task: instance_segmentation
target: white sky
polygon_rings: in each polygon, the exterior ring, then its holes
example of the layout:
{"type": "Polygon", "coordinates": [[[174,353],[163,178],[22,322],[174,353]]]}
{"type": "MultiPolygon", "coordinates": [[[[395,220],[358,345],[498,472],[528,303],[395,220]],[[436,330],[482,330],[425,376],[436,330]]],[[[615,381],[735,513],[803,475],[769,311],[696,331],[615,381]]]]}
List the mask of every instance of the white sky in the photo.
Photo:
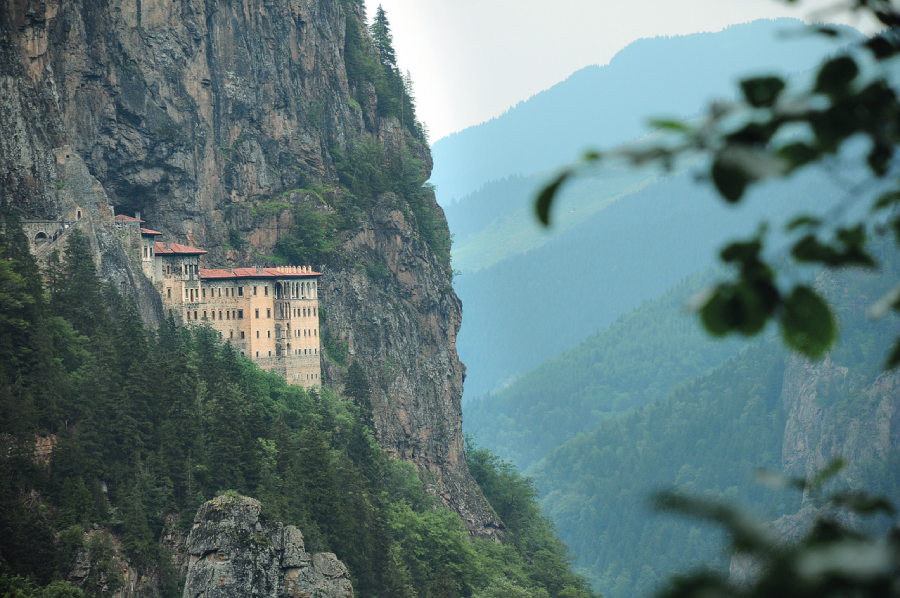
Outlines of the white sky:
{"type": "Polygon", "coordinates": [[[782,16],[843,22],[865,30],[864,24],[843,15],[816,13],[817,9],[835,4],[835,0],[809,0],[790,6],[775,0],[559,0],[553,2],[529,0],[366,0],[369,19],[381,2],[391,23],[400,69],[410,70],[415,86],[419,117],[429,127],[432,141],[501,114],[510,107],[568,77],[572,72],[592,64],[605,64],[622,48],[639,38],[720,30],[729,24],[782,16]]]}

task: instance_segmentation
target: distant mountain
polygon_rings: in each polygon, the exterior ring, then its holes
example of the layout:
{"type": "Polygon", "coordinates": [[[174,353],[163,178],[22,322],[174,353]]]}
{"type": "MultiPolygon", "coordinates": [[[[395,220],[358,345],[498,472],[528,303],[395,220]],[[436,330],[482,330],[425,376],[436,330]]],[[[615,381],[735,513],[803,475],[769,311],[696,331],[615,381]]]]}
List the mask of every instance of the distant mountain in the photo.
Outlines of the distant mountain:
{"type": "MultiPolygon", "coordinates": [[[[801,501],[800,492],[776,491],[753,479],[758,467],[803,477],[824,467],[831,459],[841,455],[847,462],[837,484],[895,498],[900,490],[900,423],[895,415],[900,411],[900,372],[882,372],[885,357],[900,330],[900,318],[893,316],[874,322],[866,316],[867,307],[895,286],[900,274],[900,263],[891,238],[885,235],[871,247],[874,254],[886,256],[879,273],[860,270],[821,274],[816,281],[840,318],[841,330],[838,346],[818,363],[787,355],[779,339],[762,339],[708,374],[677,387],[670,395],[639,410],[606,419],[594,430],[578,436],[555,449],[532,469],[544,506],[566,542],[578,556],[577,567],[591,578],[595,588],[608,598],[636,598],[652,594],[669,575],[705,563],[727,573],[730,559],[722,535],[705,522],[653,512],[647,501],[652,492],[665,488],[739,505],[772,519],[795,512],[801,501]]],[[[795,517],[777,522],[774,528],[781,534],[803,523],[795,517]]],[[[648,360],[634,360],[647,370],[648,385],[659,379],[648,360]]],[[[642,323],[648,328],[656,322],[651,316],[642,323]]],[[[640,330],[640,321],[630,326],[640,330]]]]}
{"type": "Polygon", "coordinates": [[[684,117],[698,112],[710,98],[734,98],[736,77],[762,72],[792,73],[812,68],[824,55],[837,49],[839,43],[819,36],[799,35],[785,37],[781,34],[800,31],[802,22],[794,19],[776,19],[731,26],[720,32],[637,40],[622,50],[605,66],[590,66],[573,73],[568,79],[516,105],[501,116],[438,140],[433,146],[434,168],[430,182],[436,185],[438,202],[445,206],[493,180],[549,169],[573,160],[588,146],[612,146],[646,134],[648,117],[684,117]]]}
{"type": "MultiPolygon", "coordinates": [[[[719,201],[708,185],[696,184],[690,172],[654,183],[633,193],[609,202],[579,226],[533,250],[511,256],[488,267],[458,276],[453,283],[463,303],[463,324],[456,342],[461,360],[468,366],[463,401],[493,392],[544,361],[568,349],[642,303],[660,296],[680,281],[709,267],[725,240],[753,234],[760,220],[779,222],[788,215],[806,210],[817,211],[841,197],[842,190],[820,171],[810,171],[777,184],[762,185],[752,191],[746,202],[736,208],[719,201]]],[[[587,181],[579,192],[589,196],[591,188],[604,183],[587,181]]]]}
{"type": "Polygon", "coordinates": [[[541,364],[501,391],[467,402],[465,414],[465,431],[476,435],[478,442],[525,471],[559,445],[581,433],[591,432],[604,420],[666,397],[675,386],[707,372],[738,352],[744,344],[734,339],[716,342],[703,332],[696,319],[685,313],[684,306],[690,297],[714,281],[713,271],[684,281],[663,296],[619,317],[611,326],[589,337],[571,349],[541,364]]]}

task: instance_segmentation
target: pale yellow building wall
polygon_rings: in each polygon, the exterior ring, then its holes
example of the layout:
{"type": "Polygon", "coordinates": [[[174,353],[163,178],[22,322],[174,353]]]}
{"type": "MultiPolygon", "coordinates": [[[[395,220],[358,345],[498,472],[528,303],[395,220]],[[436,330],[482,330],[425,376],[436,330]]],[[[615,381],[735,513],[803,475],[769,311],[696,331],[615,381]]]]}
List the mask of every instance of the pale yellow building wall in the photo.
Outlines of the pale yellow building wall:
{"type": "Polygon", "coordinates": [[[289,383],[308,387],[321,386],[321,355],[319,343],[317,281],[313,278],[300,279],[289,277],[199,279],[199,256],[162,254],[154,256],[153,270],[156,286],[162,297],[166,315],[171,313],[178,325],[207,324],[219,333],[221,338],[265,369],[273,371],[284,377],[289,383]]]}

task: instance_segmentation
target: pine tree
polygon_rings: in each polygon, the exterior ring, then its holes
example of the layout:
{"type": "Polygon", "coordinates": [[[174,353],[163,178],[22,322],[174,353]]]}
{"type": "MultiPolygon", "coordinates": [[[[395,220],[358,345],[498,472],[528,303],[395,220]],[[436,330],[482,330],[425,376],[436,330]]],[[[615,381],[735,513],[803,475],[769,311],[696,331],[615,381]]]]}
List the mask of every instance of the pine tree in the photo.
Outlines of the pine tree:
{"type": "Polygon", "coordinates": [[[373,410],[371,402],[371,388],[362,367],[358,361],[354,361],[348,369],[347,377],[344,389],[344,394],[356,404],[360,411],[360,417],[364,424],[374,430],[373,414],[373,410]]]}
{"type": "Polygon", "coordinates": [[[372,36],[374,44],[379,51],[382,65],[390,72],[396,68],[396,55],[393,45],[393,40],[389,22],[385,11],[379,3],[372,25],[370,25],[370,32],[372,36]]]}

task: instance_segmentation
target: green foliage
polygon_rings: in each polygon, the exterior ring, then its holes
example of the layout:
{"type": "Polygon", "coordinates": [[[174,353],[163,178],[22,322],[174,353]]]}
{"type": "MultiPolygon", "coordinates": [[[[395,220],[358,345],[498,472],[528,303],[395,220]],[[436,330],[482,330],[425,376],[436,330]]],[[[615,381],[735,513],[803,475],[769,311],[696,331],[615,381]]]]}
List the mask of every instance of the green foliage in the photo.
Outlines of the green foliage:
{"type": "Polygon", "coordinates": [[[340,180],[350,193],[341,211],[347,219],[353,214],[361,214],[374,206],[378,197],[385,193],[393,193],[406,202],[415,217],[417,229],[422,237],[439,259],[449,267],[451,238],[442,212],[435,202],[433,189],[426,183],[427,175],[421,159],[414,155],[407,146],[387,150],[374,139],[350,144],[344,149],[335,149],[334,154],[340,180]]]}
{"type": "MultiPolygon", "coordinates": [[[[750,187],[772,177],[784,177],[803,167],[841,155],[859,161],[862,138],[868,145],[865,162],[869,177],[849,191],[846,203],[860,206],[826,214],[800,215],[785,226],[790,241],[792,262],[764,255],[762,234],[746,242],[734,242],[721,253],[723,262],[736,266],[736,280],[714,286],[701,310],[703,325],[715,336],[737,332],[749,337],[760,333],[769,321],[778,321],[785,343],[796,352],[817,359],[834,345],[837,330],[833,316],[817,291],[777,277],[778,272],[796,270],[800,264],[813,264],[834,269],[858,267],[875,268],[879,262],[864,249],[867,239],[886,224],[900,233],[900,217],[895,209],[898,185],[896,176],[888,177],[895,149],[900,142],[900,108],[894,78],[900,39],[892,29],[871,40],[856,43],[817,67],[812,88],[791,89],[788,81],[772,76],[746,79],[740,82],[745,104],[714,105],[702,122],[664,127],[670,137],[649,146],[585,155],[588,164],[617,155],[638,164],[659,162],[668,168],[677,158],[699,151],[710,155],[709,177],[720,196],[728,203],[741,203],[750,187]],[[875,194],[886,178],[887,193],[875,194]]],[[[570,169],[563,172],[538,194],[535,205],[539,220],[548,225],[550,208],[562,185],[579,171],[570,169]]],[[[897,9],[885,2],[863,0],[855,8],[891,28],[900,19],[897,9]]],[[[841,34],[836,28],[813,28],[816,33],[833,37],[841,34]]],[[[890,368],[900,363],[900,350],[893,350],[886,364],[890,368]]],[[[895,300],[889,308],[900,312],[900,300],[895,300]]]]}
{"type": "Polygon", "coordinates": [[[355,595],[362,597],[452,598],[471,595],[508,573],[518,586],[555,588],[571,585],[571,572],[558,555],[550,559],[555,565],[528,576],[527,554],[483,540],[472,540],[458,515],[443,507],[411,464],[391,462],[375,441],[371,427],[370,387],[360,364],[350,364],[346,400],[327,388],[306,390],[258,368],[207,327],[176,329],[170,321],[153,334],[144,329],[135,306],[99,281],[85,237],[73,233],[65,255],[50,265],[50,293],[46,293],[15,214],[2,210],[0,226],[0,279],[6,298],[0,304],[6,322],[21,319],[25,324],[0,325],[0,346],[12,356],[0,365],[0,439],[0,588],[3,594],[24,598],[107,596],[121,586],[121,559],[143,570],[159,571],[159,591],[166,598],[179,595],[177,571],[158,542],[170,518],[185,530],[206,497],[251,495],[263,502],[264,515],[301,528],[309,551],[333,551],[350,569],[355,595]],[[63,582],[77,552],[88,550],[92,568],[82,590],[63,582]],[[56,435],[50,468],[32,459],[35,433],[56,435]]]}
{"type": "Polygon", "coordinates": [[[293,207],[295,225],[288,234],[280,236],[275,249],[292,263],[299,264],[318,264],[327,263],[338,246],[337,229],[339,218],[336,213],[316,209],[305,203],[293,207]]]}
{"type": "Polygon", "coordinates": [[[589,337],[579,344],[522,376],[506,389],[469,401],[465,406],[465,429],[478,435],[479,441],[526,471],[554,448],[579,434],[592,431],[604,420],[663,398],[677,385],[707,372],[735,354],[740,349],[737,342],[712,341],[698,329],[694,320],[684,316],[684,304],[713,279],[715,273],[709,272],[686,280],[661,297],[622,316],[606,329],[589,337]]]}
{"type": "Polygon", "coordinates": [[[0,578],[0,594],[6,598],[83,598],[84,594],[82,590],[64,581],[54,581],[43,587],[37,585],[27,579],[20,576],[12,576],[4,573],[0,578]]]}
{"type": "MultiPolygon", "coordinates": [[[[466,436],[466,458],[469,469],[487,499],[506,527],[505,545],[526,559],[524,563],[505,558],[508,566],[502,577],[496,576],[484,591],[491,597],[505,587],[516,594],[539,597],[548,596],[565,596],[587,598],[594,596],[584,577],[575,574],[571,569],[572,558],[565,544],[556,537],[554,528],[537,503],[537,494],[532,479],[519,474],[513,465],[498,458],[490,450],[478,447],[473,436],[466,436]]],[[[481,547],[479,551],[486,552],[485,547],[481,547]]]]}
{"type": "MultiPolygon", "coordinates": [[[[706,375],[675,388],[669,396],[637,411],[609,418],[594,429],[559,446],[535,467],[535,477],[544,494],[542,503],[559,528],[561,537],[581,556],[579,566],[606,597],[615,598],[645,594],[661,587],[666,576],[701,567],[714,572],[727,570],[729,555],[715,529],[692,521],[661,516],[646,507],[646,496],[661,488],[671,488],[683,494],[744,507],[773,518],[796,511],[795,498],[758,485],[750,473],[756,468],[781,469],[786,417],[780,397],[786,381],[783,374],[786,354],[772,336],[749,348],[706,375]]],[[[846,367],[848,373],[840,385],[823,383],[816,389],[816,404],[828,414],[822,416],[827,426],[841,429],[876,409],[882,395],[870,396],[866,391],[882,372],[878,361],[900,331],[897,318],[886,318],[874,324],[867,317],[863,298],[881,296],[894,286],[900,274],[900,256],[891,251],[892,240],[886,238],[869,245],[866,250],[883,258],[882,273],[856,269],[820,276],[815,285],[842,323],[842,337],[829,356],[836,365],[846,367]]],[[[892,450],[882,462],[854,464],[847,475],[882,493],[897,490],[896,456],[892,450]]],[[[642,363],[643,370],[653,372],[666,361],[642,363]]]]}

